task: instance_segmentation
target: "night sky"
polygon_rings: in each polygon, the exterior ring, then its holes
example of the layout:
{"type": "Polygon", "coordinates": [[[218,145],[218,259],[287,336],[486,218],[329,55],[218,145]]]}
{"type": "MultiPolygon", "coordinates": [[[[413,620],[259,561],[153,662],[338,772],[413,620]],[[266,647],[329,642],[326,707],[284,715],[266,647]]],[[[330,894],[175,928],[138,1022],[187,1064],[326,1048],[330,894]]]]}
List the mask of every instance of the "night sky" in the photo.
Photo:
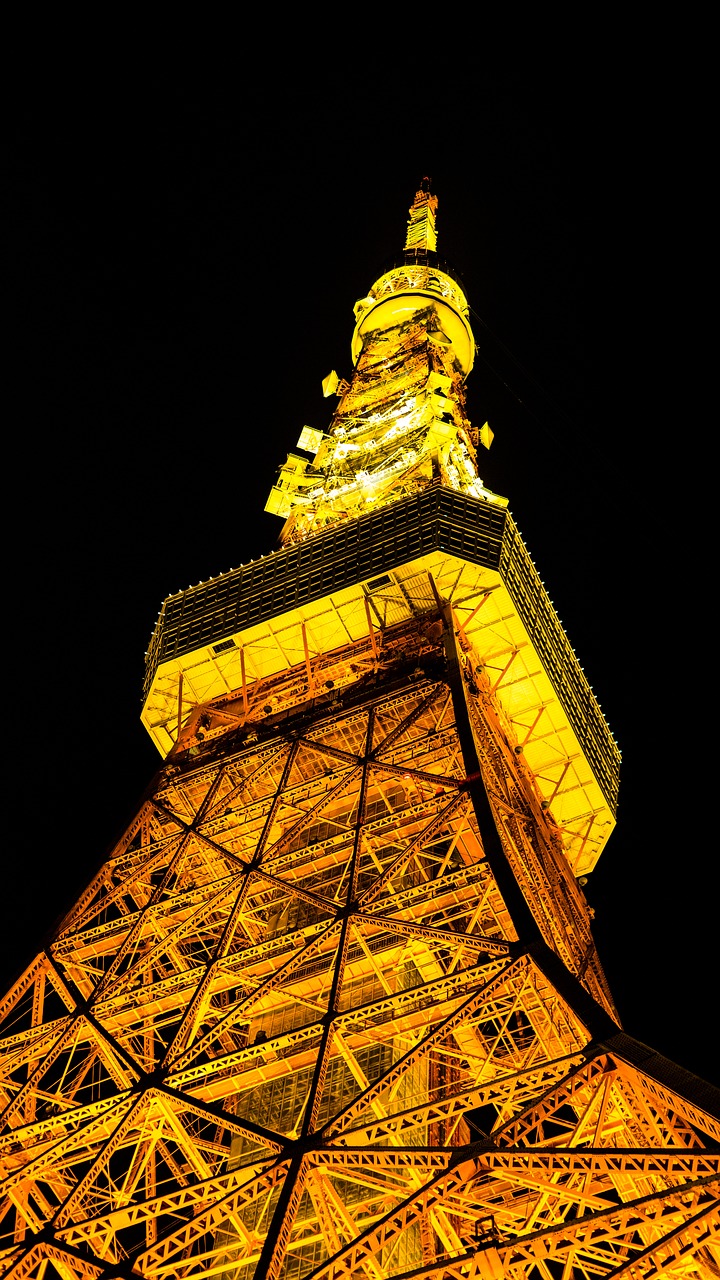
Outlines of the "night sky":
{"type": "Polygon", "coordinates": [[[22,969],[120,835],[160,760],[139,721],[143,658],[163,598],[274,549],[281,521],[262,512],[274,475],[305,424],[326,429],[331,411],[319,384],[331,368],[349,376],[353,305],[402,246],[409,204],[423,174],[439,196],[439,254],[459,269],[467,288],[479,352],[469,383],[469,409],[476,427],[489,418],[496,440],[479,461],[484,483],[509,497],[511,510],[623,752],[618,826],[587,886],[600,954],[627,1031],[709,1080],[719,1076],[708,1012],[713,1008],[717,889],[713,746],[704,723],[703,690],[710,670],[711,602],[687,589],[683,564],[692,546],[687,481],[673,472],[689,426],[670,406],[683,377],[684,346],[660,340],[664,311],[682,273],[677,227],[659,201],[654,139],[643,111],[609,99],[581,75],[552,81],[490,77],[469,57],[458,83],[368,71],[359,82],[332,60],[301,75],[280,67],[233,86],[119,84],[65,84],[56,95],[27,93],[15,116],[12,192],[13,339],[6,424],[7,735],[0,976],[2,988],[22,969]]]}

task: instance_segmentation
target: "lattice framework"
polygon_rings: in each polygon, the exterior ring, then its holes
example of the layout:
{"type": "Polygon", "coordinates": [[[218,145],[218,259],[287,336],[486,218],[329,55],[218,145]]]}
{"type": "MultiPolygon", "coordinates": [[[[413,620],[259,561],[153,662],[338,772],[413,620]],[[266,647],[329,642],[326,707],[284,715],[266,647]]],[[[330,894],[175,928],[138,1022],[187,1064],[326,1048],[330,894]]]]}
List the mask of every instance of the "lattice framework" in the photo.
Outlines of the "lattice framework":
{"type": "Polygon", "coordinates": [[[3,1264],[11,1276],[235,1276],[589,1276],[710,1275],[717,1249],[718,1126],[706,1108],[636,1061],[639,1048],[621,1034],[591,939],[584,900],[563,859],[561,842],[507,733],[490,687],[473,672],[471,652],[447,610],[387,632],[387,662],[368,662],[369,641],[358,647],[358,680],[338,693],[329,689],[252,732],[226,725],[219,737],[210,724],[170,758],[124,836],[59,931],[2,1004],[5,1199],[3,1264]]]}

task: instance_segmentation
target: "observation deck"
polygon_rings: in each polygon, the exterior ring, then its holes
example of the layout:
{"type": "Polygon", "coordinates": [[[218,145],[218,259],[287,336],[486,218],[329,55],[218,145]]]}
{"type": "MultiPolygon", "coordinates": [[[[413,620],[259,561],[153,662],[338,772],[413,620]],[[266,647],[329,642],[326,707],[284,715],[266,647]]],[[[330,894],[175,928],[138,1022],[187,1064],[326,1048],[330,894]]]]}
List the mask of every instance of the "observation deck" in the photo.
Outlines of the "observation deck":
{"type": "Polygon", "coordinates": [[[179,713],[215,700],[237,701],[243,691],[241,722],[252,722],[253,690],[258,683],[294,669],[309,670],[320,657],[363,641],[380,652],[385,629],[438,610],[436,593],[452,605],[455,626],[478,671],[482,670],[507,720],[508,735],[531,772],[542,799],[562,833],[577,875],[592,868],[615,824],[620,758],[618,748],[513,520],[506,508],[444,488],[437,480],[413,497],[397,501],[165,599],[147,654],[142,720],[163,756],[172,751],[178,736],[179,713]]]}

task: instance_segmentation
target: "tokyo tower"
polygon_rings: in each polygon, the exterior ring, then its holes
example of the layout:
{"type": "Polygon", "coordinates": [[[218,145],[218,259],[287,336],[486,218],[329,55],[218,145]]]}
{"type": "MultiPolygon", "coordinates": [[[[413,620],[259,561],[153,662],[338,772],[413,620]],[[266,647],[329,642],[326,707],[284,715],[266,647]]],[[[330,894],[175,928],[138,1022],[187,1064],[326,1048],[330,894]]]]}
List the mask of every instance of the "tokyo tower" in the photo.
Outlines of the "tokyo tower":
{"type": "Polygon", "coordinates": [[[503,498],[486,488],[478,475],[477,449],[491,443],[490,427],[470,424],[464,394],[476,349],[462,283],[436,252],[437,199],[425,179],[410,208],[405,247],[356,304],[350,380],[331,372],[322,387],[333,408],[326,432],[306,427],[280,471],[266,508],[284,520],[277,551],[165,600],[147,654],[143,721],[164,759],[128,829],[58,929],[0,1003],[2,1224],[0,1273],[15,1280],[375,1280],[570,1279],[720,1276],[720,1102],[717,1092],[623,1031],[593,941],[583,885],[615,827],[620,754],[503,498]]]}

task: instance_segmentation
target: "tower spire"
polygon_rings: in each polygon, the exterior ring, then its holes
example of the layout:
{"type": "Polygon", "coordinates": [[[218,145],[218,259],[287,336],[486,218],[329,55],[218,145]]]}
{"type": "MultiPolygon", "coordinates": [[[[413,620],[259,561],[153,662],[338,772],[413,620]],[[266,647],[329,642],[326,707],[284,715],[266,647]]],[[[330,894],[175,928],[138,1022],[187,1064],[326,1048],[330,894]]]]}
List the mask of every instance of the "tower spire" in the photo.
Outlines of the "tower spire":
{"type": "Polygon", "coordinates": [[[417,493],[437,479],[448,488],[501,507],[507,500],[487,490],[477,472],[478,433],[472,427],[466,413],[464,383],[473,363],[475,349],[466,294],[446,266],[437,262],[435,217],[438,201],[425,177],[411,204],[404,256],[381,275],[354,308],[356,321],[351,347],[355,367],[349,381],[340,381],[334,370],[323,382],[323,393],[340,397],[327,432],[304,428],[297,447],[315,455],[312,462],[295,453],[289,454],[266,504],[266,511],[288,518],[280,538],[283,544],[305,540],[322,530],[417,493]]]}
{"type": "Polygon", "coordinates": [[[409,218],[404,250],[411,253],[436,252],[437,246],[436,213],[439,199],[431,193],[431,179],[424,176],[409,211],[409,218]]]}

